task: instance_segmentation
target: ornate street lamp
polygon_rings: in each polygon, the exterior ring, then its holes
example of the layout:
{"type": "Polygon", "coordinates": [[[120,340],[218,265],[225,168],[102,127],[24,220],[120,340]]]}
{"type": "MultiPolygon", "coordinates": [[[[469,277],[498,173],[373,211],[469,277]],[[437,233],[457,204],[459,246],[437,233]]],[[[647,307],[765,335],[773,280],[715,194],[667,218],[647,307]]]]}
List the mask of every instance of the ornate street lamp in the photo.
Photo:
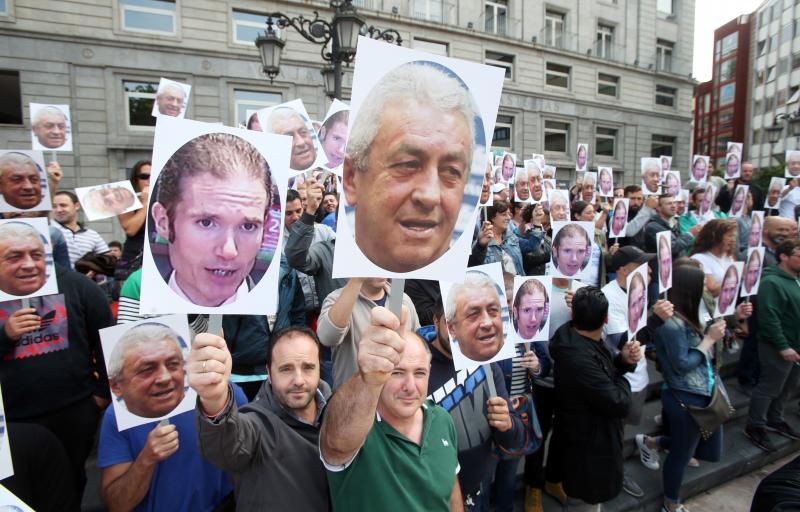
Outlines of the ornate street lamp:
{"type": "Polygon", "coordinates": [[[348,64],[354,59],[358,35],[367,35],[372,38],[402,45],[402,39],[399,33],[393,29],[381,30],[373,26],[366,27],[366,20],[357,11],[351,0],[330,0],[329,4],[334,10],[334,16],[330,22],[320,19],[316,10],[312,20],[303,16],[290,17],[280,12],[268,13],[267,31],[256,39],[255,43],[261,55],[263,70],[272,81],[279,72],[280,66],[280,53],[286,43],[277,36],[272,24],[282,29],[291,26],[308,41],[321,46],[321,58],[331,64],[321,70],[326,83],[326,94],[334,98],[341,98],[342,78],[341,63],[348,64]]]}

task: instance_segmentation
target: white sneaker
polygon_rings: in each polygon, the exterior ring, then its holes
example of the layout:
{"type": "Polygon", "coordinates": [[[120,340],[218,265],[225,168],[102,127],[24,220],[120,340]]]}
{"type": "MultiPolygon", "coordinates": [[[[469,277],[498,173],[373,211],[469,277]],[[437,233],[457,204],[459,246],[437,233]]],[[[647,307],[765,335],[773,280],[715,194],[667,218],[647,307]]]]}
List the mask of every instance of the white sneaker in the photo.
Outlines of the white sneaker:
{"type": "Polygon", "coordinates": [[[647,446],[645,441],[646,437],[644,434],[636,434],[635,440],[640,452],[640,459],[642,464],[647,468],[653,470],[658,470],[660,466],[660,459],[657,450],[652,449],[647,446]]]}

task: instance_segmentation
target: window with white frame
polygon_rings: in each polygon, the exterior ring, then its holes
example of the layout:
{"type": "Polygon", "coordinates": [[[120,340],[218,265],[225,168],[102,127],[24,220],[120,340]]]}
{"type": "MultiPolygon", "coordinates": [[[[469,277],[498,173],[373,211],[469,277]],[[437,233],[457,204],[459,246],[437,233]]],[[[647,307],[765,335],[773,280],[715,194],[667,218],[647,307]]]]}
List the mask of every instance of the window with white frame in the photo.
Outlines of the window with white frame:
{"type": "Polygon", "coordinates": [[[596,53],[598,57],[609,59],[612,58],[612,50],[614,31],[614,27],[609,25],[598,24],[596,38],[596,53]]]}
{"type": "Polygon", "coordinates": [[[545,120],[544,135],[544,149],[548,152],[566,153],[569,146],[569,142],[570,124],[565,122],[550,120],[545,120]]]}
{"type": "Polygon", "coordinates": [[[657,11],[662,14],[669,15],[667,16],[674,14],[674,7],[673,0],[657,0],[657,11]]]}
{"type": "Polygon", "coordinates": [[[514,119],[512,116],[504,115],[498,115],[496,119],[491,146],[499,148],[506,148],[510,149],[512,145],[513,135],[513,125],[514,119]]]}
{"type": "Polygon", "coordinates": [[[675,107],[677,103],[677,90],[676,88],[659,85],[656,86],[655,102],[657,105],[661,105],[669,107],[675,107]]]}
{"type": "Polygon", "coordinates": [[[546,62],[546,85],[569,89],[570,87],[570,83],[571,67],[551,62],[546,62]]]}
{"type": "Polygon", "coordinates": [[[565,18],[567,16],[563,13],[551,10],[547,10],[545,16],[545,21],[544,44],[559,48],[564,48],[565,18]]]}
{"type": "MultiPolygon", "coordinates": [[[[232,17],[233,28],[232,33],[232,39],[233,43],[253,46],[257,37],[266,31],[266,25],[268,17],[264,15],[235,10],[232,10],[232,17]]],[[[277,27],[273,26],[273,30],[280,36],[282,31],[277,27]]]]}
{"type": "Polygon", "coordinates": [[[156,123],[156,118],[152,116],[152,111],[158,87],[158,82],[136,81],[131,81],[125,80],[123,83],[124,94],[126,107],[125,114],[127,128],[134,131],[145,130],[143,131],[153,130],[156,123]]]}
{"type": "Polygon", "coordinates": [[[446,43],[437,42],[433,41],[415,38],[413,41],[413,47],[415,49],[442,56],[448,56],[449,52],[449,45],[446,43]]]}
{"type": "Polygon", "coordinates": [[[121,30],[166,35],[176,35],[176,4],[175,0],[118,0],[121,14],[121,30]]]}
{"type": "Polygon", "coordinates": [[[430,21],[439,22],[439,23],[443,22],[443,0],[414,0],[413,5],[413,9],[414,17],[430,21]]]}
{"type": "Polygon", "coordinates": [[[674,48],[674,43],[659,39],[656,46],[656,64],[657,70],[670,72],[672,69],[672,59],[674,48]]]}
{"type": "Polygon", "coordinates": [[[595,155],[599,156],[616,157],[616,145],[618,130],[614,128],[602,127],[596,127],[595,140],[595,155]]]}
{"type": "Polygon", "coordinates": [[[257,91],[238,89],[234,89],[234,106],[235,118],[234,120],[235,126],[246,125],[249,117],[253,112],[264,108],[276,105],[282,102],[282,97],[280,93],[257,91]]]}
{"type": "Polygon", "coordinates": [[[676,137],[656,134],[653,134],[651,140],[651,157],[658,157],[663,155],[670,156],[674,156],[674,152],[676,137]]]}
{"type": "Polygon", "coordinates": [[[485,3],[485,31],[491,33],[505,36],[507,27],[507,13],[508,5],[507,0],[497,0],[491,1],[487,0],[485,3]]]}
{"type": "Polygon", "coordinates": [[[619,77],[617,76],[604,73],[598,73],[598,82],[597,93],[600,94],[617,98],[619,95],[619,77]]]}
{"type": "Polygon", "coordinates": [[[504,68],[505,72],[505,78],[513,81],[514,63],[514,56],[497,52],[489,51],[485,51],[485,64],[504,68]]]}

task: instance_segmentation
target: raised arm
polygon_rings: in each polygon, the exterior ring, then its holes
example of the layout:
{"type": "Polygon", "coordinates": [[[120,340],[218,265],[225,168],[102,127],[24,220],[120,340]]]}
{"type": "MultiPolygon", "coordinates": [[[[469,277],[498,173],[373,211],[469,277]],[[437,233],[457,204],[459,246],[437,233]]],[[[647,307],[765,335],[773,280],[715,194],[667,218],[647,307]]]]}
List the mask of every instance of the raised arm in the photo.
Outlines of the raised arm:
{"type": "Polygon", "coordinates": [[[139,199],[144,206],[143,208],[130,212],[118,215],[119,222],[127,236],[131,237],[136,235],[141,230],[145,223],[148,209],[149,188],[145,187],[142,191],[139,199]]]}

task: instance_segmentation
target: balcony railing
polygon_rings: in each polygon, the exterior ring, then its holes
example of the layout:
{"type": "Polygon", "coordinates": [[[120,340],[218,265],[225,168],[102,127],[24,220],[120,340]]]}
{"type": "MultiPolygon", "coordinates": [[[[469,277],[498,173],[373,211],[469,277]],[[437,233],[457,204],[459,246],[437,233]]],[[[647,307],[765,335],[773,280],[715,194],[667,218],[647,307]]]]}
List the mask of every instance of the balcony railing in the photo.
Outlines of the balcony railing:
{"type": "Polygon", "coordinates": [[[456,23],[456,5],[454,2],[445,0],[407,0],[407,2],[403,2],[404,9],[408,16],[418,19],[432,22],[452,25],[456,23]]]}
{"type": "Polygon", "coordinates": [[[537,38],[537,42],[540,44],[563,50],[574,52],[578,52],[578,37],[576,33],[562,32],[555,32],[542,29],[537,38]]]}
{"type": "Polygon", "coordinates": [[[608,60],[619,62],[625,62],[625,47],[617,44],[598,41],[595,42],[591,50],[591,55],[597,57],[608,60]]]}

